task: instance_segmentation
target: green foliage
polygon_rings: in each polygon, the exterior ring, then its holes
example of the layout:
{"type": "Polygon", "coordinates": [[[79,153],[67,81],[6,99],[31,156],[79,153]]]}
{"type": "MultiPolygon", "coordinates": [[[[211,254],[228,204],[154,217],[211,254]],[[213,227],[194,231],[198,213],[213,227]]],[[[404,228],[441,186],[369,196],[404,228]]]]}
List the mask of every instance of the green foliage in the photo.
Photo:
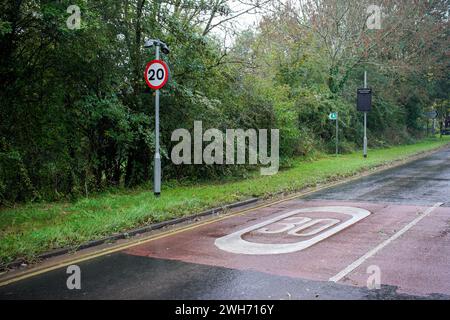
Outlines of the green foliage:
{"type": "MultiPolygon", "coordinates": [[[[161,143],[165,181],[210,180],[232,176],[249,176],[254,168],[243,166],[175,166],[170,162],[171,134],[177,128],[192,130],[194,121],[203,121],[204,128],[280,129],[282,164],[288,166],[296,156],[308,157],[318,152],[334,152],[334,123],[326,118],[330,112],[338,111],[340,116],[341,151],[350,152],[362,143],[362,116],[355,111],[355,91],[361,84],[362,71],[368,70],[374,93],[374,110],[369,116],[370,146],[383,146],[411,141],[420,136],[424,125],[423,111],[448,101],[448,81],[445,72],[448,61],[442,53],[448,31],[436,29],[436,39],[430,36],[429,26],[442,26],[442,19],[437,14],[441,0],[428,5],[429,19],[417,26],[417,32],[400,30],[403,39],[390,38],[365,30],[359,35],[360,43],[353,43],[344,35],[355,33],[352,17],[345,17],[345,23],[332,24],[334,12],[324,22],[326,26],[316,25],[312,16],[304,21],[293,16],[293,8],[274,8],[255,30],[247,30],[239,33],[232,48],[224,49],[222,35],[211,33],[206,18],[220,11],[231,20],[227,1],[205,0],[202,9],[196,8],[197,2],[184,0],[176,1],[111,0],[43,1],[24,0],[0,2],[0,196],[0,203],[7,204],[23,201],[74,199],[114,187],[129,187],[149,183],[152,179],[154,147],[154,101],[152,93],[146,86],[142,74],[146,62],[154,58],[154,50],[142,48],[146,38],[160,38],[170,45],[171,53],[163,58],[171,68],[171,81],[161,92],[161,143]],[[67,27],[67,6],[77,4],[81,10],[81,28],[73,31],[67,27]],[[370,51],[364,46],[372,42],[377,50],[370,51]]],[[[338,10],[349,5],[341,1],[338,10]]]]}

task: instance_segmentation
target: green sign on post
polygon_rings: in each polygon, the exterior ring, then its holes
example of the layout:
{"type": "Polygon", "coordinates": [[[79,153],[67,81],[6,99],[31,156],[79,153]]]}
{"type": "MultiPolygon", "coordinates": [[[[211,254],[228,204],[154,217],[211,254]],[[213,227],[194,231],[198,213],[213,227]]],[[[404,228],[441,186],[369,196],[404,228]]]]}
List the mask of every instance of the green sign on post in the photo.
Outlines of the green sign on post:
{"type": "Polygon", "coordinates": [[[333,112],[329,114],[329,119],[333,121],[336,121],[336,134],[335,138],[336,142],[336,157],[339,153],[339,125],[338,116],[338,112],[333,112]]]}

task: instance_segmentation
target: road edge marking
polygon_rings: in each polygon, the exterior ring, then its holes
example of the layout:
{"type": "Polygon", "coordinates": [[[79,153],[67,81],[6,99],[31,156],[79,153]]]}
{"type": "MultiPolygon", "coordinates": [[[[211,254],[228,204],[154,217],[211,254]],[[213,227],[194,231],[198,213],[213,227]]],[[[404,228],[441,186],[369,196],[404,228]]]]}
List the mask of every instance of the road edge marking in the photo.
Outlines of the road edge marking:
{"type": "Polygon", "coordinates": [[[401,236],[408,231],[423,219],[431,214],[436,208],[440,207],[444,203],[438,202],[424,212],[393,235],[368,252],[352,263],[335,275],[328,280],[334,282],[338,282],[350,273],[360,266],[368,259],[376,254],[380,251],[385,247],[397,239],[401,236]]]}

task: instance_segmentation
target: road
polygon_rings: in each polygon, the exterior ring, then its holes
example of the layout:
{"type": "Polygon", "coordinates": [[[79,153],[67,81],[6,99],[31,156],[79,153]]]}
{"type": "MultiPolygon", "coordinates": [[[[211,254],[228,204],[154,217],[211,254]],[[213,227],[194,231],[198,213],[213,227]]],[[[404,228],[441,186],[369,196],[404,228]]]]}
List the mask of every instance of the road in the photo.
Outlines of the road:
{"type": "Polygon", "coordinates": [[[205,224],[180,232],[176,232],[121,251],[78,263],[81,270],[81,290],[68,290],[66,286],[66,267],[47,272],[0,287],[0,298],[5,299],[316,299],[450,299],[450,149],[446,149],[413,162],[312,194],[205,224]]]}

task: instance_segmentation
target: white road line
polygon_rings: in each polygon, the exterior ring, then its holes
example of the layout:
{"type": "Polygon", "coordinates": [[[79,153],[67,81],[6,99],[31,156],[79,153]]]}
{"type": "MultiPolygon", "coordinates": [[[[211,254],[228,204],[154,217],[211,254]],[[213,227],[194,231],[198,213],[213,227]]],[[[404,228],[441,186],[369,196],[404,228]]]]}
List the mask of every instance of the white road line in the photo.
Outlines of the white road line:
{"type": "Polygon", "coordinates": [[[436,208],[441,206],[444,203],[437,203],[432,207],[428,208],[425,212],[405,226],[405,227],[400,230],[391,237],[380,244],[355,261],[337,274],[329,279],[329,281],[336,282],[340,281],[343,278],[362,264],[369,258],[371,257],[402,235],[423,219],[433,212],[436,208]]]}

